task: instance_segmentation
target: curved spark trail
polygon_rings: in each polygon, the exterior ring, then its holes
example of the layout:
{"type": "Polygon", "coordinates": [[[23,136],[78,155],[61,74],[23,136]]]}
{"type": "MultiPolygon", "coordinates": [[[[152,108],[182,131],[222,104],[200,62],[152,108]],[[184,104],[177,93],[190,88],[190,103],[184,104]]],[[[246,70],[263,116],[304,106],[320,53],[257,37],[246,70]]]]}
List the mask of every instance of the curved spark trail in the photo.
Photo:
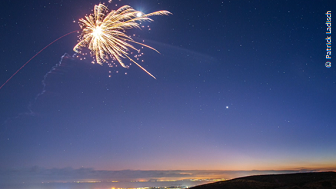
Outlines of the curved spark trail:
{"type": "Polygon", "coordinates": [[[0,89],[10,81],[18,72],[22,69],[33,59],[44,50],[51,45],[62,38],[66,36],[79,31],[80,30],[75,30],[77,31],[73,31],[62,36],[58,38],[52,42],[48,44],[48,45],[43,48],[32,57],[22,66],[5,82],[0,86],[0,89]]]}

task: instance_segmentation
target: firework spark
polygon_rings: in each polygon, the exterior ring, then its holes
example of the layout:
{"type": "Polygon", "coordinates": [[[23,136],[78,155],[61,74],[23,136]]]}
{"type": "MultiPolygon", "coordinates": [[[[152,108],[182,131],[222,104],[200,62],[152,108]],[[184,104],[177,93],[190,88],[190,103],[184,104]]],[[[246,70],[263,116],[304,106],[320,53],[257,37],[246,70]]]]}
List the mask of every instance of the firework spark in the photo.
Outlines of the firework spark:
{"type": "Polygon", "coordinates": [[[79,42],[74,48],[74,52],[81,53],[83,46],[89,49],[91,54],[95,59],[98,64],[108,63],[108,59],[115,59],[123,68],[129,68],[123,63],[122,59],[128,59],[139,67],[155,79],[155,77],[129,56],[130,49],[131,50],[139,51],[140,50],[133,46],[132,43],[146,47],[158,52],[157,50],[152,47],[134,40],[129,36],[125,34],[126,29],[139,28],[142,21],[153,21],[149,16],[160,15],[167,15],[171,14],[170,12],[165,10],[153,12],[148,14],[145,14],[140,11],[137,11],[128,5],[125,5],[116,10],[109,11],[104,4],[94,5],[94,13],[79,20],[79,22],[82,32],[79,37],[79,42]]]}

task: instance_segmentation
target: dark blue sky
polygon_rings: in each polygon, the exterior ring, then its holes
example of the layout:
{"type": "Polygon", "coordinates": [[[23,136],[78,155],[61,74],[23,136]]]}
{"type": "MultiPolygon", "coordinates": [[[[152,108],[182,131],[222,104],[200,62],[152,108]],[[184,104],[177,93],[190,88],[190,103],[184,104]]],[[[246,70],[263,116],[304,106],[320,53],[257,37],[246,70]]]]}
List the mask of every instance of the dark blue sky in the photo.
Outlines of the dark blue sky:
{"type": "MultiPolygon", "coordinates": [[[[82,61],[72,57],[77,38],[75,33],[60,40],[45,50],[34,59],[0,90],[0,168],[17,168],[37,166],[48,168],[81,167],[103,170],[122,170],[127,169],[144,170],[245,170],[322,169],[326,168],[335,170],[336,146],[336,99],[336,66],[325,68],[326,42],[326,12],[335,10],[331,0],[250,1],[204,0],[195,1],[187,0],[144,0],[140,1],[122,0],[117,6],[127,4],[144,12],[167,10],[174,14],[169,16],[155,16],[153,23],[144,23],[144,27],[150,24],[151,30],[134,30],[126,32],[137,35],[135,40],[142,41],[158,50],[160,54],[145,48],[142,65],[158,79],[153,79],[135,65],[127,69],[116,69],[90,64],[90,59],[82,61]]],[[[0,5],[0,51],[1,55],[0,84],[4,82],[31,57],[46,45],[66,33],[80,29],[74,21],[90,13],[97,1],[75,0],[69,1],[53,0],[12,1],[7,0],[0,5]]],[[[106,4],[111,9],[115,9],[115,3],[106,4]]]]}

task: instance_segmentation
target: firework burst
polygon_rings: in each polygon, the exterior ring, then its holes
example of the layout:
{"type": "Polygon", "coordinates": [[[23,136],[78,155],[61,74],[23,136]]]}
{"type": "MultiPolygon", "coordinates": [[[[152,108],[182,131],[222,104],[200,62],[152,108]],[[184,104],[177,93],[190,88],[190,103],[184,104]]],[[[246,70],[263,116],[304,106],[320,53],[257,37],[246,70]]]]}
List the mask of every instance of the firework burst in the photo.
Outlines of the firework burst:
{"type": "Polygon", "coordinates": [[[131,44],[137,44],[151,49],[157,52],[159,52],[152,47],[134,40],[129,36],[125,34],[126,30],[134,28],[140,28],[141,22],[148,21],[153,21],[149,16],[160,15],[167,15],[171,14],[170,12],[165,10],[153,12],[148,14],[145,14],[140,11],[137,11],[128,5],[125,5],[116,10],[109,11],[109,10],[104,4],[94,5],[94,13],[80,19],[79,22],[82,32],[79,37],[79,41],[74,48],[75,53],[80,53],[83,47],[89,49],[91,54],[95,59],[98,64],[108,63],[109,59],[116,60],[123,68],[129,68],[123,63],[123,59],[128,59],[154,78],[156,78],[129,56],[131,50],[140,51],[131,44]]]}

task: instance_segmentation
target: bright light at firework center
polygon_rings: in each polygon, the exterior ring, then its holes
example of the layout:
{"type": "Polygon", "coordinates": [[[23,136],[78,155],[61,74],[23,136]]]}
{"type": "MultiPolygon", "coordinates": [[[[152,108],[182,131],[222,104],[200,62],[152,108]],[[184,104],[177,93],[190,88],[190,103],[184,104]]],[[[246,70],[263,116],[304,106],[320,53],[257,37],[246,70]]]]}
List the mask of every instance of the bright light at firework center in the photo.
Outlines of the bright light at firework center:
{"type": "Polygon", "coordinates": [[[138,17],[140,17],[144,14],[142,12],[138,12],[136,15],[138,17]]]}
{"type": "Polygon", "coordinates": [[[97,26],[97,27],[93,29],[92,35],[95,37],[99,37],[103,34],[103,30],[102,30],[101,26],[97,26]]]}

